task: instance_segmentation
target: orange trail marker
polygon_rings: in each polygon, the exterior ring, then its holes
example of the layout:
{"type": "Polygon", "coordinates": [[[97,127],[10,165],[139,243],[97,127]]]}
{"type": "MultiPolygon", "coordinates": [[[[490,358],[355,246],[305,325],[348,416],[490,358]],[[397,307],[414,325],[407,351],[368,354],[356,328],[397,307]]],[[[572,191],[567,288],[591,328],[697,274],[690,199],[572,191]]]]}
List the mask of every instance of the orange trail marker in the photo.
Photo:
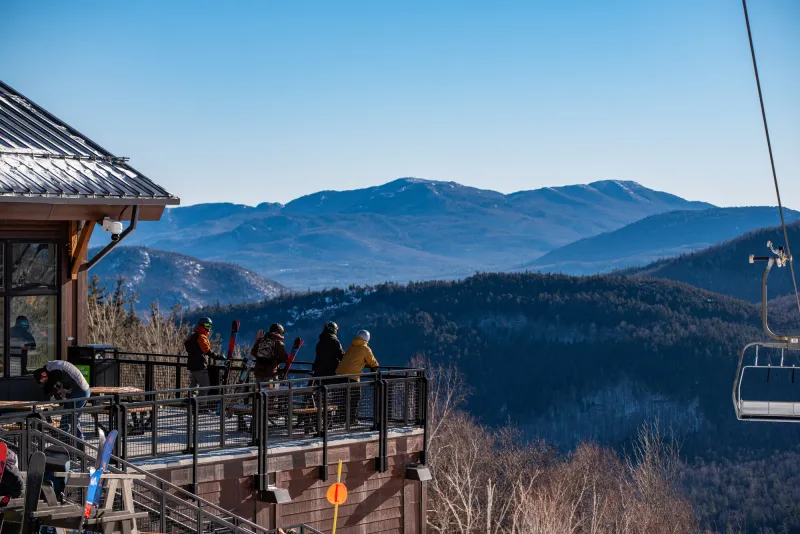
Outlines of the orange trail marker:
{"type": "Polygon", "coordinates": [[[326,497],[329,502],[334,505],[334,513],[332,534],[336,534],[336,529],[338,514],[338,507],[346,501],[347,497],[347,490],[345,486],[341,481],[342,461],[339,460],[338,465],[337,478],[337,482],[329,487],[326,493],[326,497]]]}
{"type": "Polygon", "coordinates": [[[326,496],[328,501],[332,504],[337,505],[341,505],[346,501],[347,495],[347,490],[344,484],[340,483],[335,483],[328,488],[326,496]]]}

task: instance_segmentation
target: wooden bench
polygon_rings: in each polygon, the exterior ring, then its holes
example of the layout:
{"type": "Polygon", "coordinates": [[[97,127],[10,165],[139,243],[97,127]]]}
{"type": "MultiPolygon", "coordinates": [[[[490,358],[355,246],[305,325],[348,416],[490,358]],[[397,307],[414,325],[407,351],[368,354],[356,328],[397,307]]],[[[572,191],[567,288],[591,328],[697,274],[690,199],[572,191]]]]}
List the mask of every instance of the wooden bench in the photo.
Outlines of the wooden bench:
{"type": "MultiPolygon", "coordinates": [[[[0,428],[7,431],[22,430],[23,428],[22,424],[18,422],[12,423],[0,424],[0,428]]],[[[48,423],[54,426],[58,426],[60,424],[61,416],[53,416],[51,417],[47,417],[48,423]]]]}
{"type": "MultiPolygon", "coordinates": [[[[253,407],[244,405],[234,405],[227,408],[226,413],[236,415],[238,419],[237,431],[242,432],[249,432],[250,428],[244,419],[244,415],[253,415],[253,407]]],[[[315,407],[308,407],[306,408],[295,408],[291,411],[293,416],[302,416],[306,423],[306,428],[316,424],[309,416],[317,414],[319,410],[315,407]]],[[[288,411],[276,410],[268,410],[268,416],[277,417],[288,415],[288,411]]],[[[328,412],[336,412],[339,406],[333,405],[328,405],[328,412]]],[[[329,419],[329,425],[333,422],[329,419]]]]}

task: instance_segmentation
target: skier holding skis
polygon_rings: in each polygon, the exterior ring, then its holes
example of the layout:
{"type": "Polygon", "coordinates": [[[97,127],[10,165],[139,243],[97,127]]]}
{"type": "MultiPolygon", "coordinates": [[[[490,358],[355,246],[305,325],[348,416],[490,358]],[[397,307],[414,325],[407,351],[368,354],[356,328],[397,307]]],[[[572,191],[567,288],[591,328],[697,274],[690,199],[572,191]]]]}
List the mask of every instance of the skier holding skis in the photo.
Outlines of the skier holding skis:
{"type": "Polygon", "coordinates": [[[251,350],[251,355],[255,358],[254,375],[257,382],[268,382],[278,380],[278,369],[281,364],[285,364],[288,360],[288,356],[284,342],[284,335],[285,331],[282,325],[278,324],[272,324],[266,334],[259,330],[257,338],[251,350]]]}
{"type": "MultiPolygon", "coordinates": [[[[208,367],[209,359],[224,360],[225,356],[217,354],[211,349],[211,345],[208,337],[212,327],[212,321],[209,317],[204,317],[199,320],[193,333],[185,340],[184,345],[188,354],[187,368],[190,372],[190,387],[207,387],[211,386],[208,367]]],[[[198,396],[204,396],[208,394],[208,389],[198,391],[198,396]]]]}
{"type": "Polygon", "coordinates": [[[316,356],[312,366],[312,376],[317,377],[324,377],[336,375],[336,370],[345,353],[337,336],[339,328],[335,322],[330,321],[326,323],[322,332],[319,336],[319,340],[316,346],[316,356]]]}
{"type": "MultiPolygon", "coordinates": [[[[360,382],[360,375],[365,367],[369,367],[373,371],[378,370],[379,364],[368,345],[370,338],[370,333],[365,330],[361,330],[353,340],[344,355],[336,370],[336,375],[357,375],[348,377],[350,382],[360,382]]],[[[358,425],[359,406],[361,398],[361,387],[350,387],[350,425],[358,425]]]]}
{"type": "MultiPolygon", "coordinates": [[[[84,408],[91,394],[89,385],[81,371],[69,362],[61,360],[47,362],[45,366],[34,371],[34,380],[43,387],[45,394],[55,399],[74,399],[76,401],[64,404],[64,409],[68,410],[84,408]]],[[[60,429],[66,432],[72,432],[72,413],[66,413],[61,416],[60,429]]],[[[76,426],[75,436],[82,440],[84,436],[78,419],[76,426]]]]}

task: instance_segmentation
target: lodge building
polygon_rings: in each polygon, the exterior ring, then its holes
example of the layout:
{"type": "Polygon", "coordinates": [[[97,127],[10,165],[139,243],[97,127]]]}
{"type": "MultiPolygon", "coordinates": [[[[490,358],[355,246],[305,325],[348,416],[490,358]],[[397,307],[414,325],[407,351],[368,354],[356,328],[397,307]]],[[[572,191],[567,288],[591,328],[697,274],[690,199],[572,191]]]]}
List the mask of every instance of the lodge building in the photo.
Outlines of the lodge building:
{"type": "MultiPolygon", "coordinates": [[[[24,406],[19,414],[0,409],[0,438],[17,450],[23,470],[32,446],[54,439],[55,427],[46,432],[46,424],[77,413],[78,425],[94,437],[102,426],[120,431],[117,455],[128,470],[141,469],[148,479],[136,482],[136,513],[128,513],[126,532],[187,532],[204,531],[269,534],[277,527],[304,523],[297,531],[312,533],[331,529],[334,511],[324,496],[340,460],[350,499],[341,508],[337,533],[424,532],[427,503],[427,379],[420,369],[388,369],[342,384],[322,377],[310,382],[296,374],[275,390],[256,384],[213,391],[214,409],[203,409],[193,391],[153,391],[154,376],[172,373],[178,386],[185,367],[178,354],[169,362],[144,355],[130,359],[113,353],[116,386],[132,388],[140,393],[94,396],[85,413],[59,411],[41,402],[24,406]],[[119,372],[122,366],[137,371],[127,376],[119,372]],[[24,433],[37,433],[40,441],[28,439],[24,433]]],[[[127,238],[139,222],[160,220],[166,207],[178,205],[180,200],[128,164],[4,83],[0,82],[0,400],[7,402],[42,400],[42,393],[30,374],[49,360],[68,358],[69,348],[87,345],[88,276],[91,268],[127,238]],[[88,245],[94,232],[103,233],[104,248],[89,257],[88,245]]]]}
{"type": "Polygon", "coordinates": [[[66,358],[68,346],[87,344],[87,271],[115,246],[124,240],[125,235],[107,236],[108,246],[92,259],[88,258],[89,239],[104,221],[128,221],[131,232],[136,222],[159,220],[166,206],[179,204],[179,200],[126,163],[126,158],[116,157],[9,86],[0,81],[0,356],[0,398],[18,399],[26,388],[27,376],[47,361],[66,358]]]}

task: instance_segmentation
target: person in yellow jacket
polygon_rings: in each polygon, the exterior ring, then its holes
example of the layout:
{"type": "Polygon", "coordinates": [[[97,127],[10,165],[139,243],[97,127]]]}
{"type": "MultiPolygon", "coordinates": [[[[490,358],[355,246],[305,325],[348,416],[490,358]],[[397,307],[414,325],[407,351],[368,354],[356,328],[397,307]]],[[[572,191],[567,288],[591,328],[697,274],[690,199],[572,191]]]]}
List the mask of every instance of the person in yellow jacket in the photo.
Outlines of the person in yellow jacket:
{"type": "MultiPolygon", "coordinates": [[[[379,364],[368,345],[370,338],[369,332],[365,330],[361,330],[353,340],[338,365],[336,371],[336,375],[359,375],[365,367],[369,367],[373,371],[377,370],[379,364]]],[[[350,409],[349,418],[351,427],[360,424],[358,420],[361,395],[361,387],[350,387],[350,409]]],[[[360,376],[351,376],[348,381],[355,382],[360,382],[360,376]]]]}

